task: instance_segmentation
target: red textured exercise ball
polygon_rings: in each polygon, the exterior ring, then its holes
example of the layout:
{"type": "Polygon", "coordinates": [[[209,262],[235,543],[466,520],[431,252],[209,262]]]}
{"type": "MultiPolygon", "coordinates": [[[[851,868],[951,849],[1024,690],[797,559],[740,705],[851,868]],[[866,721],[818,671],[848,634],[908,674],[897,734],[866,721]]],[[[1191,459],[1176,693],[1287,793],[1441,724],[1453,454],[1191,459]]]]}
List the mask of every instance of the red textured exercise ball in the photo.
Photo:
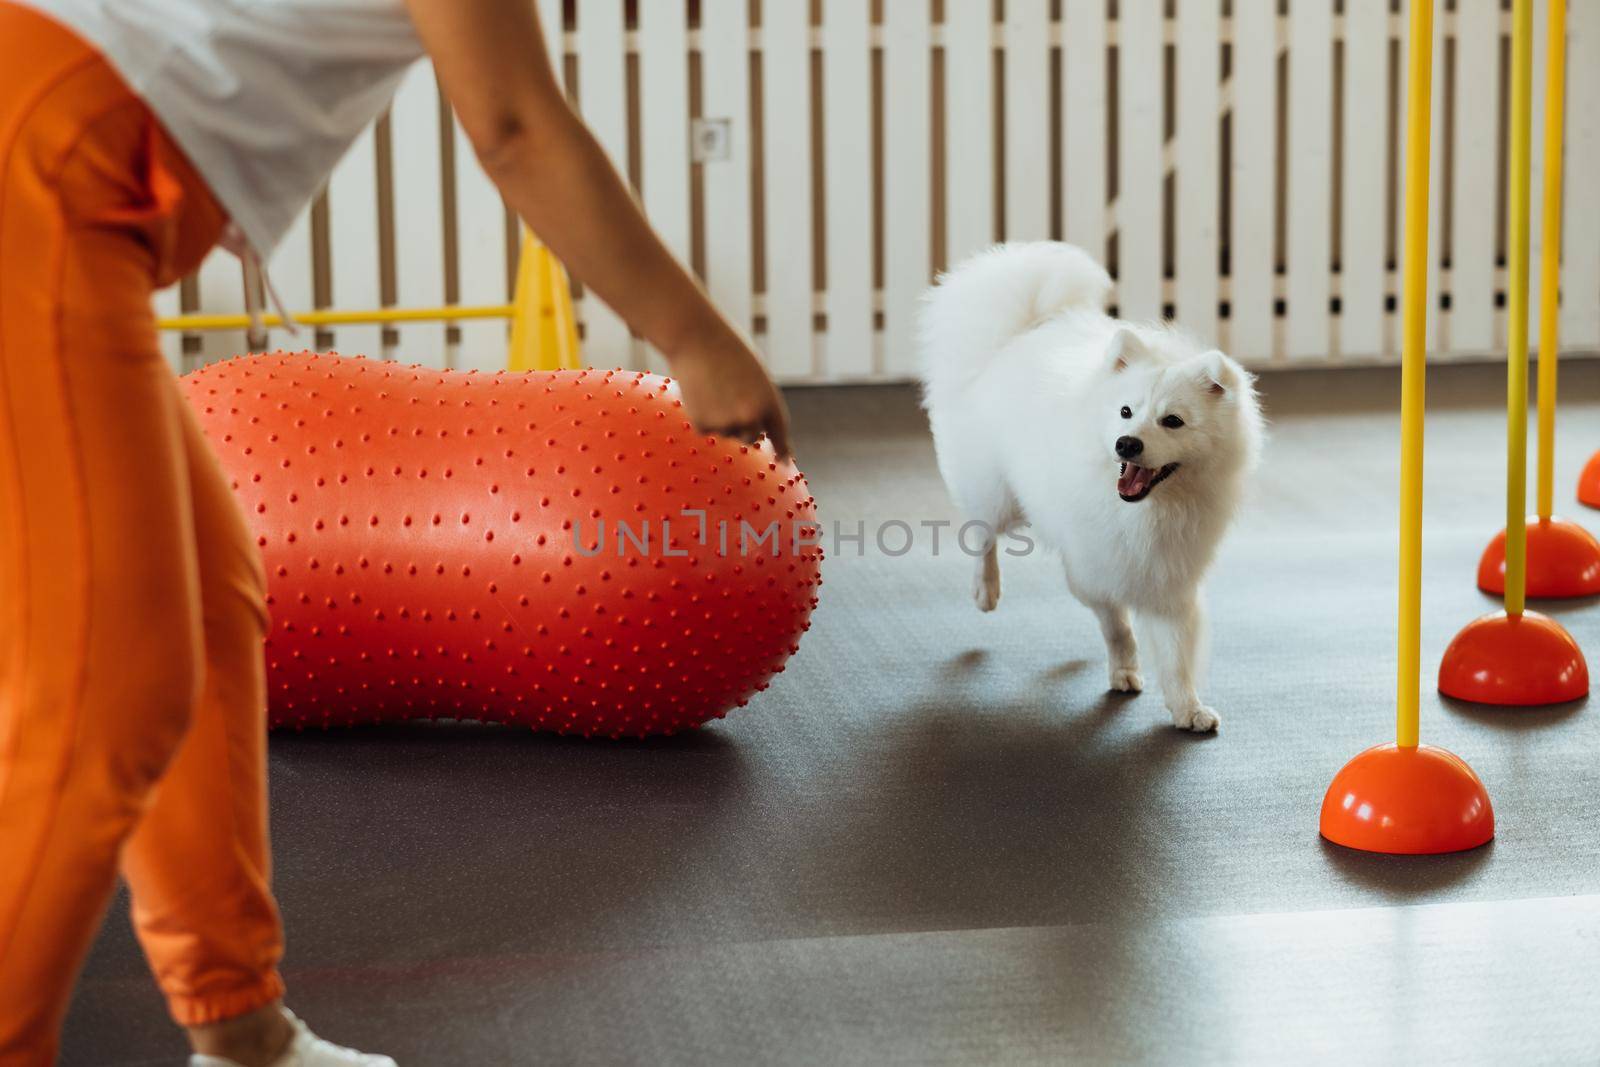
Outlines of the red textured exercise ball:
{"type": "Polygon", "coordinates": [[[770,451],[706,437],[692,430],[669,380],[639,372],[588,370],[487,374],[452,372],[330,355],[273,353],[221,362],[185,377],[182,384],[227,472],[265,557],[271,626],[266,648],[272,725],[298,727],[423,718],[463,718],[525,724],[540,730],[610,737],[668,734],[721,716],[769,685],[808,627],[821,576],[814,503],[802,474],[770,451]]]}

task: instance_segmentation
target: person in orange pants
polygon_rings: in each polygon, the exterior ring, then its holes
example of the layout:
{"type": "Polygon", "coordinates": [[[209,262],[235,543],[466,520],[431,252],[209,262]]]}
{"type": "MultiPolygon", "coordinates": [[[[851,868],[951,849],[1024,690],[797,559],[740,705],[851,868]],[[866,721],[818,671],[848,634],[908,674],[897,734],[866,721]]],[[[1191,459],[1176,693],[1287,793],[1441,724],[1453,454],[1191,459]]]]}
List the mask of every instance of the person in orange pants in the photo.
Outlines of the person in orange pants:
{"type": "Polygon", "coordinates": [[[282,930],[270,889],[265,793],[264,580],[259,557],[227,484],[159,352],[150,296],[195,268],[226,231],[249,257],[266,254],[361,129],[383,108],[409,63],[427,52],[491,179],[567,265],[667,355],[679,380],[686,412],[699,428],[751,440],[765,431],[787,453],[784,405],[750,347],[655,236],[597,143],[569,109],[553,75],[529,0],[317,0],[243,5],[227,0],[0,0],[0,1067],[50,1064],[71,989],[120,870],[130,887],[136,931],[176,1021],[188,1029],[196,1067],[394,1065],[320,1041],[280,1005],[282,930]]]}
{"type": "Polygon", "coordinates": [[[0,1063],[33,1063],[47,1057],[75,974],[120,867],[132,889],[136,929],[180,1024],[199,1027],[269,1003],[281,995],[279,923],[270,893],[264,791],[264,582],[259,557],[225,481],[155,344],[150,294],[196,267],[226,221],[214,199],[141,102],[92,50],[43,18],[8,15],[0,32],[0,65],[8,82],[0,110],[0,631],[0,1063]]]}

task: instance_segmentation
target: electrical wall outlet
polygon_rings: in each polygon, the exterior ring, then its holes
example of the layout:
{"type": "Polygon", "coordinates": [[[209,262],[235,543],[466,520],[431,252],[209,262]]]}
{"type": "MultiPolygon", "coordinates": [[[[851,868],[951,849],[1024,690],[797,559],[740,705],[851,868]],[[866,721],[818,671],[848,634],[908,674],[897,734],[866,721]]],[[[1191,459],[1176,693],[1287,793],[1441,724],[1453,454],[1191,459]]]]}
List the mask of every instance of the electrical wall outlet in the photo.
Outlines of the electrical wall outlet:
{"type": "Polygon", "coordinates": [[[693,161],[698,163],[729,160],[731,153],[731,120],[727,118],[701,118],[694,120],[691,132],[693,161]]]}

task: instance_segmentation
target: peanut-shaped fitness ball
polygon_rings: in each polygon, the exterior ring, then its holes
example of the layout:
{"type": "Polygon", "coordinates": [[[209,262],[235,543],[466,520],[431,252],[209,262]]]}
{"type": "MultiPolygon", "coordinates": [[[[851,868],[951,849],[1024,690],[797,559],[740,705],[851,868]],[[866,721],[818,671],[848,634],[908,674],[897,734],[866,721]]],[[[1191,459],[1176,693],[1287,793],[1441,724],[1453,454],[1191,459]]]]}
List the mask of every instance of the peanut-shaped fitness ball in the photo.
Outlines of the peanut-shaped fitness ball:
{"type": "Polygon", "coordinates": [[[266,646],[272,725],[299,727],[423,718],[462,718],[525,724],[539,730],[609,737],[667,734],[720,717],[763,689],[797,647],[816,602],[821,557],[813,503],[802,475],[767,446],[743,446],[694,432],[668,379],[640,372],[589,370],[486,374],[453,372],[331,355],[273,353],[214,364],[183,378],[183,387],[228,475],[264,556],[271,627],[266,646]]]}

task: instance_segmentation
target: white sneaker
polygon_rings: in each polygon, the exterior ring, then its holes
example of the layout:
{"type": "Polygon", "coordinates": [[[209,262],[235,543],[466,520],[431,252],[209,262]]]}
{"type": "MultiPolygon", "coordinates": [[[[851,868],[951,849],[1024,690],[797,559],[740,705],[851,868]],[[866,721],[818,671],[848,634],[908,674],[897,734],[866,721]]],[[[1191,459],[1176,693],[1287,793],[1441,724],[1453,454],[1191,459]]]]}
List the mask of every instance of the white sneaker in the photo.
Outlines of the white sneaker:
{"type": "MultiPolygon", "coordinates": [[[[397,1067],[396,1061],[385,1055],[368,1054],[334,1044],[318,1037],[299,1019],[285,1008],[284,1013],[294,1028],[295,1034],[284,1054],[272,1063],[271,1067],[397,1067]]],[[[234,1060],[209,1055],[193,1054],[189,1060],[189,1067],[241,1067],[234,1060]]]]}

